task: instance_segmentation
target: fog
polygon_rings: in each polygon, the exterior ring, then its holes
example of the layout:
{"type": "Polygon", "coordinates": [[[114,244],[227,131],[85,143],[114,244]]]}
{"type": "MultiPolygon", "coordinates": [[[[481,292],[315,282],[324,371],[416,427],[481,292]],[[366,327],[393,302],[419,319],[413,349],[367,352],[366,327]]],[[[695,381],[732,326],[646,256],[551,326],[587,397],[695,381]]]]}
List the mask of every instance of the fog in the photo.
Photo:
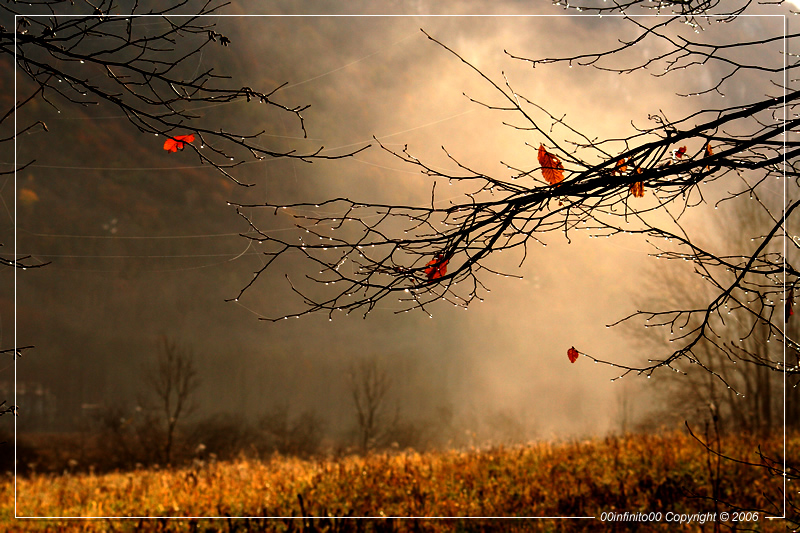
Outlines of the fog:
{"type": "MultiPolygon", "coordinates": [[[[201,380],[194,419],[220,412],[255,419],[279,405],[295,413],[312,410],[324,419],[329,436],[346,441],[356,424],[348,371],[359,358],[375,357],[391,378],[390,407],[453,445],[537,439],[566,439],[621,431],[632,415],[621,411],[623,398],[644,416],[653,397],[646,378],[632,375],[612,383],[620,371],[582,359],[571,365],[565,353],[571,345],[607,361],[645,361],[629,331],[605,326],[637,310],[637,277],[652,271],[649,244],[632,238],[593,239],[577,234],[569,244],[560,232],[541,236],[547,246],[532,248],[523,266],[517,253],[496,258],[496,266],[515,277],[488,277],[484,281],[492,292],[466,311],[445,303],[432,307],[432,318],[421,312],[399,313],[391,301],[381,305],[366,318],[322,315],[272,322],[258,319],[302,311],[302,302],[289,289],[284,273],[302,282],[303,265],[286,260],[260,279],[236,302],[231,302],[265,259],[240,233],[249,229],[228,202],[319,202],[338,195],[362,202],[429,203],[431,180],[378,147],[372,136],[395,151],[404,147],[430,165],[454,169],[441,147],[469,166],[493,175],[507,175],[506,166],[536,167],[537,136],[502,124],[516,118],[483,108],[468,99],[498,103],[497,93],[473,70],[426,37],[420,28],[457,52],[498,83],[506,76],[514,89],[592,137],[624,137],[655,112],[678,117],[714,102],[714,96],[686,100],[675,93],[696,91],[703,82],[692,75],[657,78],[645,71],[627,76],[564,65],[532,67],[503,53],[532,57],[560,56],[610,48],[633,33],[629,23],[610,17],[434,17],[438,3],[380,3],[399,17],[261,17],[244,14],[288,14],[302,10],[289,2],[251,12],[234,6],[214,21],[232,45],[206,49],[196,67],[234,76],[231,83],[267,92],[286,82],[274,99],[288,106],[306,105],[307,140],[292,117],[245,102],[199,108],[204,118],[241,131],[264,131],[263,145],[336,154],[372,143],[372,147],[350,159],[309,163],[287,160],[249,161],[234,170],[236,178],[254,187],[238,187],[186,151],[167,155],[160,139],[137,133],[114,108],[84,109],[64,104],[58,113],[42,104],[25,108],[20,120],[46,120],[49,129],[19,138],[19,161],[37,160],[2,186],[5,247],[14,244],[14,195],[24,188],[35,191],[36,201],[17,202],[17,253],[52,263],[44,268],[15,273],[7,267],[2,272],[2,346],[36,345],[0,374],[10,398],[12,382],[49,393],[48,413],[36,422],[26,422],[26,403],[20,399],[19,427],[42,430],[77,428],[100,407],[118,405],[130,408],[146,400],[143,371],[155,355],[162,334],[194,351],[201,380]]],[[[529,9],[527,2],[462,2],[458,12],[516,14],[529,9]]],[[[291,217],[250,210],[271,232],[294,232],[291,217]]],[[[304,2],[303,13],[335,14],[340,7],[334,2],[304,2]]],[[[750,20],[737,25],[752,32],[776,30],[765,21],[750,20]]],[[[346,3],[346,15],[378,10],[369,2],[346,3]]],[[[620,61],[641,61],[659,50],[638,49],[620,61]]],[[[539,12],[558,15],[564,12],[543,4],[539,12]]],[[[726,95],[729,101],[749,97],[744,93],[726,95]]],[[[755,80],[749,91],[765,91],[755,80]]]]}

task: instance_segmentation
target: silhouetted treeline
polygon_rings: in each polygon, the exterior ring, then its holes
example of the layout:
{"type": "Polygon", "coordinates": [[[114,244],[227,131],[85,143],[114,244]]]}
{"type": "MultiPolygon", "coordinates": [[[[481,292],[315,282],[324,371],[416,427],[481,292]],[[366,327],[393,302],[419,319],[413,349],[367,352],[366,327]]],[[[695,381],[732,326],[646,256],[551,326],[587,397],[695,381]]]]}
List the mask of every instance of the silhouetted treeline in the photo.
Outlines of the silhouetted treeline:
{"type": "MultiPolygon", "coordinates": [[[[128,412],[118,407],[102,409],[81,431],[58,433],[20,433],[17,442],[17,474],[40,472],[98,472],[153,467],[196,465],[239,457],[262,458],[277,454],[304,457],[350,454],[359,450],[354,440],[348,436],[337,439],[327,434],[325,421],[313,411],[305,411],[292,416],[286,407],[277,407],[267,412],[255,423],[235,414],[219,413],[186,424],[176,433],[172,448],[170,466],[163,463],[164,430],[155,413],[141,409],[128,412]]],[[[402,426],[402,447],[428,448],[433,443],[420,424],[405,422],[402,426]]],[[[5,441],[4,449],[0,451],[0,472],[14,471],[14,434],[0,435],[0,442],[5,441]]],[[[394,440],[374,449],[401,449],[401,444],[394,440]]]]}

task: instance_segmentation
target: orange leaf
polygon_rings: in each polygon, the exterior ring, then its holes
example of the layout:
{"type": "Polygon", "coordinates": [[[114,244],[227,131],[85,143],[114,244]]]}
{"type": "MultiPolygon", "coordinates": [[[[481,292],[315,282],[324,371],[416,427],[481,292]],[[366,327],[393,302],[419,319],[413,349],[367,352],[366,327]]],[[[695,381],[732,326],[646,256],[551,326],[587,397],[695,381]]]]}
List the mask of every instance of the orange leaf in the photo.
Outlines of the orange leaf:
{"type": "Polygon", "coordinates": [[[432,260],[426,264],[425,273],[427,277],[430,281],[440,278],[446,274],[447,270],[447,265],[450,259],[444,259],[443,254],[438,254],[435,259],[432,260]]]}
{"type": "Polygon", "coordinates": [[[614,174],[618,174],[620,175],[624,174],[627,170],[627,164],[625,159],[624,158],[619,160],[616,164],[615,170],[611,173],[614,174]]]}
{"type": "Polygon", "coordinates": [[[631,184],[630,187],[630,193],[635,197],[640,198],[644,196],[644,191],[643,182],[639,181],[631,184]]]}
{"type": "Polygon", "coordinates": [[[538,160],[541,166],[542,172],[545,179],[549,184],[554,185],[560,183],[564,178],[564,168],[558,157],[552,154],[548,153],[542,144],[540,144],[538,155],[538,160]]]}
{"type": "Polygon", "coordinates": [[[571,363],[574,363],[577,359],[579,355],[579,352],[573,347],[571,347],[567,352],[568,357],[571,363]]]}
{"type": "MultiPolygon", "coordinates": [[[[713,151],[710,145],[710,143],[707,143],[706,145],[705,152],[705,156],[703,157],[710,157],[712,154],[713,156],[713,151]]],[[[710,166],[706,165],[706,170],[709,170],[710,166]]]]}
{"type": "Polygon", "coordinates": [[[176,152],[184,149],[184,143],[190,143],[194,141],[194,134],[187,135],[177,136],[169,138],[165,141],[163,146],[164,150],[171,152],[176,152]]]}

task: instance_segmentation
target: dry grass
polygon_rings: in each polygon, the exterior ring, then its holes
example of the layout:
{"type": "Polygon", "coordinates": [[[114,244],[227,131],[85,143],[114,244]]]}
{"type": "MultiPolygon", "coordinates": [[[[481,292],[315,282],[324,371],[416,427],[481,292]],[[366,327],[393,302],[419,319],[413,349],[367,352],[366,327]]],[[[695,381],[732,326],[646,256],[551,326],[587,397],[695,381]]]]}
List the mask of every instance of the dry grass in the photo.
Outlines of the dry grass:
{"type": "MultiPolygon", "coordinates": [[[[171,470],[144,470],[106,474],[35,475],[17,480],[17,516],[104,517],[302,516],[397,517],[499,517],[598,516],[606,511],[698,513],[715,509],[710,497],[712,487],[707,452],[687,435],[675,433],[666,435],[642,435],[558,444],[541,443],[518,447],[463,451],[386,453],[367,456],[306,460],[276,456],[267,461],[242,459],[171,470]]],[[[199,521],[195,520],[13,520],[13,479],[2,481],[3,525],[18,530],[86,531],[133,530],[173,531],[282,530],[373,530],[476,531],[497,528],[504,530],[591,530],[604,526],[597,520],[480,521],[332,520],[199,521]]],[[[768,476],[764,470],[723,462],[720,483],[722,498],[744,508],[770,509],[769,497],[780,499],[781,479],[768,476]]],[[[739,438],[725,440],[723,452],[758,463],[755,441],[739,438]]],[[[779,438],[759,441],[764,452],[777,455],[782,447],[779,438]]],[[[786,527],[775,522],[766,523],[763,513],[757,527],[763,530],[786,527]]],[[[791,438],[787,449],[796,451],[799,438],[791,438]]],[[[666,530],[675,528],[675,524],[660,524],[666,530]]],[[[615,524],[626,531],[631,524],[615,524]]]]}

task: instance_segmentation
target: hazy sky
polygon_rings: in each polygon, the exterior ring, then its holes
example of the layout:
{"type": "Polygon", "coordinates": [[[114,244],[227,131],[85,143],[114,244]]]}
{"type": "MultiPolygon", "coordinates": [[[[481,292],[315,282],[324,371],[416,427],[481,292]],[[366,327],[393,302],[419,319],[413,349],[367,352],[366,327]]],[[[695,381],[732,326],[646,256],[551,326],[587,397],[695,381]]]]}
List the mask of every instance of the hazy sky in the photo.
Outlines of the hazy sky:
{"type": "MultiPolygon", "coordinates": [[[[430,198],[430,179],[375,147],[348,160],[320,162],[263,161],[242,166],[236,176],[257,186],[244,190],[215,183],[216,203],[200,216],[191,206],[209,201],[205,185],[216,179],[210,170],[198,166],[190,153],[161,154],[159,142],[131,130],[113,109],[99,109],[93,120],[66,106],[59,117],[47,121],[50,131],[21,139],[22,150],[35,151],[37,162],[21,177],[45,199],[50,178],[69,176],[79,188],[110,180],[134,202],[153,202],[150,223],[134,225],[144,206],[81,204],[80,230],[46,219],[53,211],[42,209],[20,233],[20,251],[54,262],[19,285],[21,343],[38,347],[19,363],[20,376],[67,390],[83,403],[101,402],[117,392],[132,403],[140,388],[136,376],[161,333],[193,346],[200,362],[204,412],[239,410],[255,416],[282,402],[297,410],[316,409],[342,430],[353,423],[345,371],[355,356],[378,356],[392,374],[397,401],[409,418],[431,418],[439,408],[450,407],[466,428],[489,435],[493,421],[510,417],[528,437],[558,437],[605,432],[619,427],[619,390],[638,391],[643,377],[610,383],[618,372],[582,359],[571,365],[565,353],[571,345],[607,360],[646,359],[624,333],[604,326],[636,310],[637,277],[646,275],[650,247],[637,240],[576,238],[569,246],[559,233],[542,237],[548,247],[535,248],[521,268],[518,255],[498,260],[505,270],[524,279],[486,279],[491,295],[467,311],[444,304],[433,308],[433,320],[423,313],[396,314],[388,301],[364,320],[356,316],[329,321],[323,316],[271,323],[256,319],[296,311],[300,302],[288,300],[283,274],[297,268],[288,262],[234,304],[222,301],[235,295],[263,260],[237,233],[247,229],[225,201],[320,201],[339,194],[357,200],[425,204],[430,198]],[[66,166],[59,150],[36,150],[48,138],[58,138],[65,151],[71,142],[94,142],[99,116],[131,134],[120,143],[152,155],[134,181],[113,155],[66,166]],[[142,188],[174,181],[174,196],[148,198],[142,188]],[[85,366],[100,365],[104,371],[90,372],[85,366]],[[43,232],[72,237],[42,237],[43,232]]],[[[610,17],[247,17],[217,18],[216,23],[233,45],[204,53],[197,66],[235,75],[235,82],[265,91],[288,81],[275,98],[289,106],[311,104],[305,115],[309,139],[301,141],[296,122],[241,103],[206,110],[208,118],[246,129],[267,129],[265,143],[338,153],[370,143],[373,135],[395,150],[407,144],[411,153],[431,164],[452,169],[440,146],[471,167],[504,177],[504,162],[519,167],[537,166],[534,149],[543,139],[502,125],[515,118],[474,105],[462,93],[486,102],[499,101],[488,85],[468,67],[424,36],[420,28],[454,49],[498,83],[504,73],[517,91],[593,137],[619,137],[631,133],[631,123],[645,127],[648,114],[686,115],[720,97],[685,99],[674,93],[696,91],[720,73],[712,67],[658,79],[645,72],[627,76],[564,65],[531,67],[504,54],[504,50],[527,57],[558,56],[614,47],[617,39],[635,35],[630,23],[610,17]]],[[[530,9],[529,2],[461,2],[456,12],[517,14],[530,9]]],[[[338,2],[289,2],[265,12],[333,14],[338,2]]],[[[744,35],[780,34],[780,19],[746,19],[734,27],[744,35]]],[[[768,80],[753,80],[726,93],[726,105],[769,90],[768,80]]],[[[381,9],[415,15],[439,12],[438,3],[381,3],[381,9]]],[[[657,45],[644,45],[621,61],[637,62],[660,53],[657,45]]],[[[292,231],[291,220],[271,217],[270,231],[292,231]]],[[[348,13],[376,11],[372,3],[347,3],[348,13]]],[[[559,15],[564,12],[544,3],[536,12],[559,15]]],[[[10,346],[8,317],[4,316],[3,343],[10,346]]],[[[249,13],[235,6],[226,13],[249,13]]],[[[782,62],[777,54],[762,61],[782,62]]]]}

